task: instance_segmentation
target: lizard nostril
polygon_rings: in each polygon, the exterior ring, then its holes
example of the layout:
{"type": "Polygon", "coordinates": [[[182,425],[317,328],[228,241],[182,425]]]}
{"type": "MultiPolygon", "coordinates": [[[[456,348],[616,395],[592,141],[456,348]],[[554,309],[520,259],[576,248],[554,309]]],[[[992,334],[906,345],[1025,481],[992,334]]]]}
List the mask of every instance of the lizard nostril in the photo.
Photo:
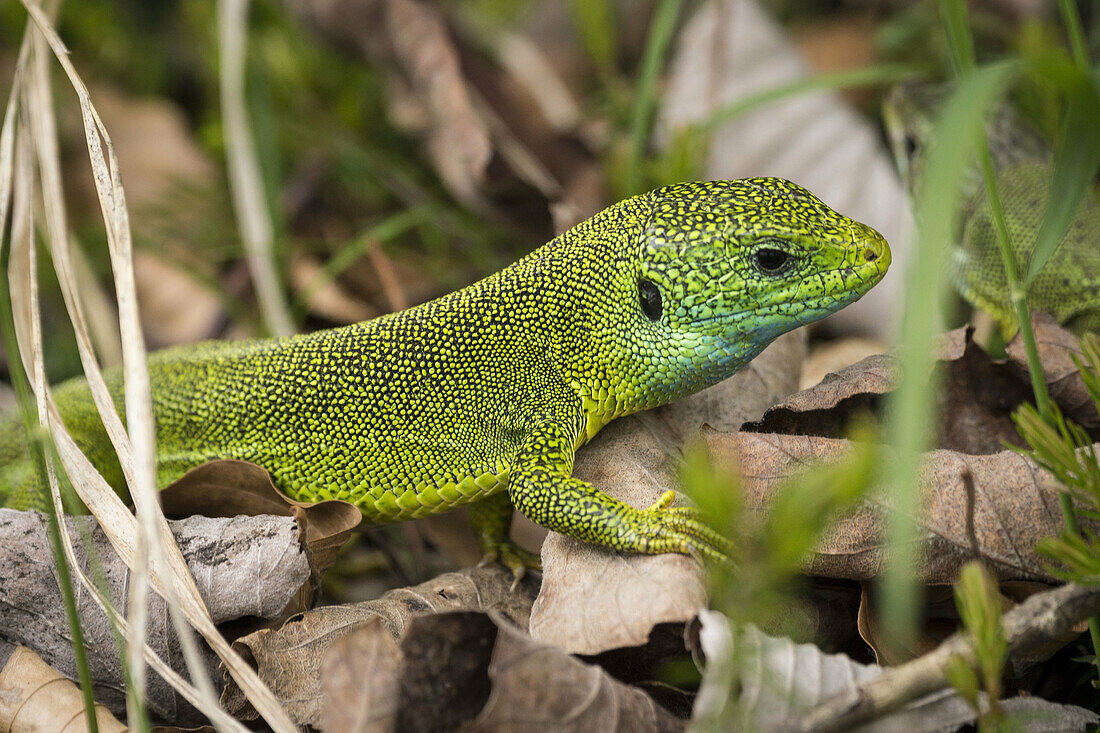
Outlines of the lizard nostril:
{"type": "Polygon", "coordinates": [[[868,248],[863,251],[864,259],[868,262],[872,262],[876,260],[878,256],[878,253],[872,249],[868,248]]]}

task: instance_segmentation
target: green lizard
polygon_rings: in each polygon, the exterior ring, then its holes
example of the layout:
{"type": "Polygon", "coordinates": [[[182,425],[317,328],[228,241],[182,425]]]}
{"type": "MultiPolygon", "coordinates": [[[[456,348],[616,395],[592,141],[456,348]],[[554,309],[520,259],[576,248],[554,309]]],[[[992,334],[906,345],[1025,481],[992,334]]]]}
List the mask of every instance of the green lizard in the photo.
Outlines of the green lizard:
{"type": "MultiPolygon", "coordinates": [[[[347,327],[279,339],[205,343],[166,349],[149,357],[157,442],[158,480],[162,487],[204,461],[221,458],[247,459],[269,470],[279,488],[298,500],[344,499],[357,505],[370,523],[406,520],[469,504],[483,550],[519,572],[532,561],[506,539],[513,506],[546,528],[618,550],[647,553],[680,552],[721,560],[727,543],[689,507],[670,507],[671,491],[649,509],[634,509],[571,476],[575,451],[614,418],[668,402],[718,382],[745,365],[779,334],[819,319],[856,300],[882,278],[891,262],[889,248],[877,231],[833,212],[806,190],[783,179],[758,179],[677,184],[623,201],[575,227],[502,271],[455,293],[411,309],[347,327]]],[[[121,473],[84,381],[72,379],[54,391],[66,424],[93,462],[122,491],[121,473]]],[[[0,429],[0,504],[32,507],[41,500],[14,419],[0,429]]],[[[117,402],[121,400],[121,375],[112,371],[107,380],[117,402]]]]}
{"type": "MultiPolygon", "coordinates": [[[[986,126],[998,185],[1016,264],[1026,270],[1045,209],[1052,172],[1052,154],[1046,142],[1021,119],[1009,105],[999,107],[986,126]]],[[[1049,314],[1078,335],[1088,331],[1100,333],[1100,206],[1091,194],[1081,205],[1057,251],[1031,284],[1028,294],[1029,308],[1049,314]]],[[[956,242],[952,244],[950,269],[958,291],[970,304],[993,315],[1007,339],[1016,329],[1016,318],[1009,299],[1008,288],[989,205],[977,166],[973,165],[961,185],[966,204],[956,242]]],[[[884,104],[884,115],[894,155],[912,193],[919,182],[923,152],[930,141],[935,115],[947,90],[945,85],[914,82],[895,86],[884,104]]]]}

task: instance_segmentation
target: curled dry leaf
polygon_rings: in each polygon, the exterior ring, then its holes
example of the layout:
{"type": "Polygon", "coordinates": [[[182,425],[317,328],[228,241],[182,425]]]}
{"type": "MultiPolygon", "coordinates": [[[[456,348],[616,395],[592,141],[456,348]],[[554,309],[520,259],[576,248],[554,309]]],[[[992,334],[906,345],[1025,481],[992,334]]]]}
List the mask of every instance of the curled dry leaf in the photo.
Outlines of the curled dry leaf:
{"type": "Polygon", "coordinates": [[[428,151],[438,174],[453,195],[467,205],[480,210],[485,208],[481,188],[493,151],[488,126],[476,111],[460,64],[458,52],[437,6],[415,0],[373,0],[369,2],[350,0],[284,0],[284,4],[294,13],[337,42],[353,46],[373,62],[380,62],[392,70],[394,88],[407,90],[420,108],[427,113],[428,123],[426,132],[428,151]]]}
{"type": "Polygon", "coordinates": [[[269,473],[259,465],[237,460],[214,460],[194,468],[160,492],[160,502],[167,517],[184,517],[198,515],[213,517],[231,517],[239,515],[291,515],[300,518],[299,526],[317,575],[332,567],[339,549],[362,520],[362,514],[353,504],[339,500],[329,500],[313,503],[291,500],[274,486],[269,473]]]}
{"type": "MultiPolygon", "coordinates": [[[[697,561],[684,555],[626,555],[551,532],[542,548],[543,584],[531,616],[531,635],[538,641],[552,643],[573,653],[594,655],[614,648],[644,646],[655,624],[688,621],[706,604],[704,571],[697,561]]],[[[731,430],[796,388],[805,347],[803,332],[784,335],[733,378],[674,404],[614,421],[578,454],[573,474],[632,506],[644,508],[652,504],[662,492],[675,487],[680,446],[705,423],[731,430]]]]}
{"type": "MultiPolygon", "coordinates": [[[[937,401],[939,423],[936,428],[936,446],[969,454],[990,454],[1003,450],[1005,444],[1022,445],[1010,415],[1031,397],[1030,383],[1020,349],[1010,344],[1009,350],[1014,362],[994,360],[972,340],[972,329],[962,328],[942,334],[934,348],[942,382],[937,401]]],[[[819,384],[799,392],[767,411],[761,420],[742,426],[755,432],[844,437],[855,415],[881,413],[882,397],[896,388],[901,376],[896,355],[879,353],[824,377],[819,384]]],[[[1041,354],[1047,381],[1056,400],[1067,414],[1087,427],[1100,427],[1096,414],[1070,356],[1079,352],[1076,337],[1045,318],[1036,317],[1035,324],[1041,343],[1041,354]]]]}
{"type": "MultiPolygon", "coordinates": [[[[877,406],[877,398],[895,389],[901,377],[897,358],[894,354],[883,353],[870,355],[835,372],[826,374],[819,382],[790,396],[785,400],[769,408],[759,420],[744,423],[741,428],[757,432],[770,432],[840,437],[852,415],[871,410],[877,406]]],[[[940,335],[933,346],[938,362],[952,362],[962,358],[971,342],[971,331],[966,328],[959,328],[940,335]]]]}
{"type": "MultiPolygon", "coordinates": [[[[311,573],[295,524],[291,518],[265,516],[216,519],[197,517],[171,523],[172,530],[215,624],[250,617],[271,619],[279,617],[311,573]]],[[[0,607],[6,609],[0,616],[0,637],[29,646],[67,675],[75,677],[76,671],[64,608],[53,570],[53,559],[46,536],[44,517],[38,513],[0,509],[0,607]]],[[[125,714],[124,685],[112,628],[89,593],[76,596],[97,698],[118,714],[125,714]]],[[[93,578],[101,572],[116,607],[124,608],[130,574],[92,517],[66,517],[82,569],[93,578]],[[90,541],[97,571],[93,573],[86,546],[90,541]]],[[[150,598],[148,645],[184,673],[183,658],[165,605],[159,595],[150,598]]],[[[157,717],[185,723],[197,721],[200,716],[159,677],[150,677],[146,703],[157,717]]],[[[216,658],[211,655],[206,660],[212,671],[216,658]]]]}
{"type": "MultiPolygon", "coordinates": [[[[870,582],[863,582],[857,621],[859,635],[872,650],[878,663],[887,666],[897,665],[931,651],[958,630],[960,620],[952,586],[932,586],[924,590],[920,626],[912,638],[901,640],[890,634],[888,628],[879,622],[880,606],[875,594],[876,586],[870,582]]],[[[1087,623],[1082,623],[1062,634],[1051,637],[1043,643],[1023,651],[1014,651],[1006,666],[1006,676],[1017,679],[1032,666],[1048,659],[1087,630],[1087,623]]],[[[1031,596],[1052,589],[1050,584],[1027,581],[1002,581],[998,588],[1001,607],[1006,613],[1031,596]]]]}
{"type": "MultiPolygon", "coordinates": [[[[883,674],[883,667],[859,664],[842,655],[827,655],[810,644],[795,644],[786,639],[767,636],[751,625],[733,628],[727,618],[716,612],[701,612],[698,625],[691,627],[693,645],[707,659],[703,679],[693,712],[693,730],[799,730],[799,718],[824,701],[854,690],[857,686],[883,674]]],[[[902,731],[917,733],[951,731],[974,722],[975,712],[961,697],[949,690],[930,694],[856,729],[864,733],[902,731]]],[[[1081,707],[1054,704],[1038,698],[1014,698],[1002,701],[1003,711],[1027,724],[1028,731],[1059,731],[1082,730],[1100,720],[1096,714],[1081,707]]]]}
{"type": "MultiPolygon", "coordinates": [[[[59,672],[51,667],[28,647],[18,646],[0,669],[0,731],[60,731],[64,733],[75,733],[86,730],[83,698],[79,687],[59,672]]],[[[97,726],[102,733],[124,733],[128,730],[105,706],[97,703],[94,708],[97,726]]]]}
{"type": "Polygon", "coordinates": [[[600,668],[580,661],[558,648],[532,640],[495,613],[455,612],[414,618],[399,644],[378,624],[364,626],[335,646],[324,664],[324,684],[330,700],[325,730],[338,731],[434,730],[491,731],[527,728],[567,731],[680,731],[684,725],[640,690],[615,681],[600,668]]]}
{"type": "MultiPolygon", "coordinates": [[[[1100,428],[1100,416],[1085,387],[1073,358],[1082,356],[1078,338],[1071,332],[1063,328],[1051,317],[1045,314],[1035,312],[1031,314],[1039,353],[1050,393],[1068,417],[1087,429],[1100,428]]],[[[1021,338],[1018,332],[1006,349],[1011,360],[1022,372],[1021,377],[1027,380],[1027,360],[1021,338]]]]}
{"type": "MultiPolygon", "coordinates": [[[[962,473],[969,470],[975,489],[974,530],[981,553],[999,579],[1056,582],[1047,565],[1034,549],[1037,540],[1060,533],[1062,526],[1057,482],[1026,458],[1010,450],[988,455],[970,455],[939,449],[926,454],[921,471],[922,501],[921,516],[911,518],[918,526],[919,558],[917,577],[927,584],[952,583],[961,564],[972,558],[965,514],[967,499],[962,473]]],[[[716,462],[741,467],[747,506],[764,513],[775,491],[788,479],[815,463],[836,461],[851,451],[850,441],[813,436],[747,433],[729,434],[707,433],[706,444],[716,462]]],[[[885,528],[890,507],[882,497],[869,498],[855,513],[843,518],[829,531],[807,565],[808,573],[829,577],[866,580],[878,575],[886,562],[885,528]]],[[[1082,518],[1083,528],[1100,532],[1100,521],[1082,518]]]]}
{"type": "Polygon", "coordinates": [[[824,379],[826,375],[840,370],[871,356],[877,355],[886,351],[888,347],[883,341],[871,338],[850,337],[823,342],[817,345],[808,353],[802,372],[800,389],[807,389],[816,385],[824,379]]]}
{"type": "MultiPolygon", "coordinates": [[[[525,629],[536,589],[533,581],[527,580],[511,591],[512,575],[498,564],[488,566],[444,575],[416,586],[391,590],[378,599],[356,604],[322,607],[294,618],[278,629],[262,630],[241,638],[234,643],[235,648],[249,660],[298,724],[321,725],[324,702],[320,681],[320,669],[323,658],[336,641],[368,623],[375,623],[394,639],[400,638],[415,615],[462,609],[493,610],[525,629]]],[[[223,703],[230,713],[246,719],[253,719],[256,715],[234,683],[228,682],[223,695],[223,703]]]]}

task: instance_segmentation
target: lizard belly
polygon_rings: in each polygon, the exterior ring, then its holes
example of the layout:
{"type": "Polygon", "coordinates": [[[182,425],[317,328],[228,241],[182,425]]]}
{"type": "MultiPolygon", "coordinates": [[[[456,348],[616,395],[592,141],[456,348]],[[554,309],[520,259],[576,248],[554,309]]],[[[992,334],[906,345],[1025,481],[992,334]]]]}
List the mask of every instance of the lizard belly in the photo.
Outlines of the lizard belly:
{"type": "MultiPolygon", "coordinates": [[[[463,505],[482,499],[506,489],[511,467],[500,462],[494,465],[436,482],[428,481],[405,487],[404,490],[375,486],[363,491],[350,493],[346,496],[333,496],[330,498],[343,498],[355,504],[370,521],[379,523],[419,518],[445,512],[463,505]]],[[[318,498],[325,498],[326,490],[317,491],[318,498]]]]}

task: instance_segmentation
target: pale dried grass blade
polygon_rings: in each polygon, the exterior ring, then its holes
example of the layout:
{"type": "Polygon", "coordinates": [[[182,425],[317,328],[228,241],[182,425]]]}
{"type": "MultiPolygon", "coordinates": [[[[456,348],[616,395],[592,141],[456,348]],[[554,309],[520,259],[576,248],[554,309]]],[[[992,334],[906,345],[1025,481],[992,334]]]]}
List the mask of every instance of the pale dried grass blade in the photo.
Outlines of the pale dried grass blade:
{"type": "MultiPolygon", "coordinates": [[[[24,89],[32,134],[37,152],[45,215],[57,274],[78,341],[83,366],[104,421],[113,420],[122,428],[93,351],[69,254],[67,227],[48,67],[48,53],[45,37],[33,31],[31,75],[24,89]]],[[[127,617],[129,621],[128,646],[133,651],[143,646],[147,627],[148,565],[149,556],[163,551],[156,547],[156,524],[146,502],[139,502],[139,520],[148,517],[134,537],[136,545],[129,592],[127,617]]],[[[132,453],[122,462],[132,496],[142,496],[143,485],[147,492],[155,492],[155,466],[151,409],[140,415],[140,405],[150,403],[147,395],[143,401],[132,398],[141,388],[134,388],[132,374],[126,373],[128,424],[141,449],[136,457],[132,453]],[[135,458],[147,460],[134,464],[135,458]],[[132,471],[136,464],[142,471],[132,471]]],[[[204,674],[196,644],[182,620],[177,620],[177,628],[192,677],[197,680],[199,688],[212,704],[216,702],[216,693],[204,674]]],[[[138,705],[145,692],[144,655],[130,652],[127,660],[134,689],[128,697],[128,715],[132,721],[140,719],[138,705]]],[[[115,245],[119,237],[118,225],[123,224],[122,239],[128,241],[128,223],[124,220],[106,220],[109,245],[115,245]]],[[[139,339],[135,343],[131,329],[127,343],[132,346],[126,367],[138,360],[144,368],[144,348],[139,339]]],[[[116,246],[111,247],[120,305],[126,288],[120,280],[115,254],[116,246]]],[[[120,431],[116,448],[121,456],[132,447],[120,431]]],[[[32,255],[29,277],[37,277],[32,255]]],[[[174,619],[179,616],[176,606],[169,600],[174,619]]],[[[32,309],[36,314],[38,300],[36,295],[32,300],[32,309]]],[[[124,201],[120,190],[113,196],[115,201],[124,201]]],[[[93,170],[102,157],[93,154],[93,170]]],[[[41,424],[47,425],[44,414],[39,416],[41,424]]],[[[127,332],[126,324],[120,321],[123,333],[127,332]]],[[[90,126],[84,114],[86,131],[90,126]]],[[[97,175],[97,188],[102,177],[97,175]]]]}
{"type": "MultiPolygon", "coordinates": [[[[21,66],[15,77],[9,109],[0,145],[7,153],[0,161],[0,193],[13,193],[12,199],[5,196],[0,226],[6,219],[8,201],[13,199],[12,250],[9,266],[13,312],[22,355],[30,356],[24,364],[34,388],[40,425],[49,426],[51,409],[55,415],[45,378],[33,228],[33,175],[29,142],[24,128],[16,135],[14,121],[23,79],[21,66]],[[17,143],[20,155],[16,159],[11,152],[17,143]],[[15,177],[14,192],[11,184],[15,177]]],[[[142,643],[142,649],[154,668],[181,692],[185,698],[227,729],[244,730],[240,724],[211,702],[210,698],[203,699],[192,686],[182,679],[147,646],[142,643]]],[[[69,565],[117,627],[125,633],[128,627],[115,608],[84,573],[76,560],[70,535],[64,522],[60,526],[63,548],[69,565]]],[[[59,516],[63,514],[59,485],[51,457],[47,453],[46,466],[52,501],[59,516]]]]}
{"type": "MultiPolygon", "coordinates": [[[[87,89],[70,63],[65,48],[40,9],[27,0],[23,3],[64,69],[79,98],[93,172],[107,231],[118,299],[124,352],[127,421],[137,449],[131,453],[120,449],[120,460],[130,459],[133,478],[130,489],[138,509],[141,527],[65,431],[55,405],[49,404],[49,425],[63,460],[83,500],[103,526],[118,554],[135,570],[135,539],[143,530],[148,544],[154,585],[171,607],[177,604],[222,659],[261,714],[279,732],[296,729],[271,694],[248,665],[233,652],[213,624],[156,502],[152,418],[144,346],[139,324],[132,271],[129,223],[116,159],[110,139],[90,100],[87,89]]],[[[193,641],[180,621],[177,627],[189,663],[199,660],[193,641]]],[[[208,681],[199,674],[200,688],[206,697],[213,694],[208,681]]],[[[48,389],[43,383],[41,392],[48,397],[48,389]]],[[[192,666],[192,676],[200,668],[192,666]]],[[[122,443],[129,448],[124,435],[122,443]]]]}
{"type": "MultiPolygon", "coordinates": [[[[70,460],[61,459],[70,472],[76,456],[84,460],[81,468],[89,479],[97,479],[109,493],[110,488],[82,454],[58,420],[45,378],[41,330],[35,268],[30,223],[30,195],[19,189],[30,189],[30,167],[28,163],[20,167],[22,184],[16,187],[18,202],[13,220],[13,242],[12,257],[9,265],[13,306],[30,319],[17,318],[16,326],[30,346],[34,368],[30,372],[41,423],[55,428],[55,440],[63,432],[70,460]]],[[[149,664],[189,702],[204,713],[222,730],[246,733],[247,729],[180,676],[147,645],[143,643],[140,648],[149,664]]],[[[119,631],[129,637],[129,625],[109,600],[83,571],[77,559],[66,523],[60,522],[63,549],[70,567],[119,631]]],[[[52,501],[59,516],[64,515],[60,491],[51,457],[47,455],[47,471],[52,501]]],[[[0,158],[0,183],[12,181],[11,167],[0,158]]]]}
{"type": "Polygon", "coordinates": [[[260,170],[248,121],[244,93],[248,0],[218,0],[219,61],[221,101],[230,189],[235,213],[262,316],[269,331],[276,336],[290,336],[295,330],[286,301],[281,290],[273,258],[273,234],[270,213],[267,209],[260,170]]]}

